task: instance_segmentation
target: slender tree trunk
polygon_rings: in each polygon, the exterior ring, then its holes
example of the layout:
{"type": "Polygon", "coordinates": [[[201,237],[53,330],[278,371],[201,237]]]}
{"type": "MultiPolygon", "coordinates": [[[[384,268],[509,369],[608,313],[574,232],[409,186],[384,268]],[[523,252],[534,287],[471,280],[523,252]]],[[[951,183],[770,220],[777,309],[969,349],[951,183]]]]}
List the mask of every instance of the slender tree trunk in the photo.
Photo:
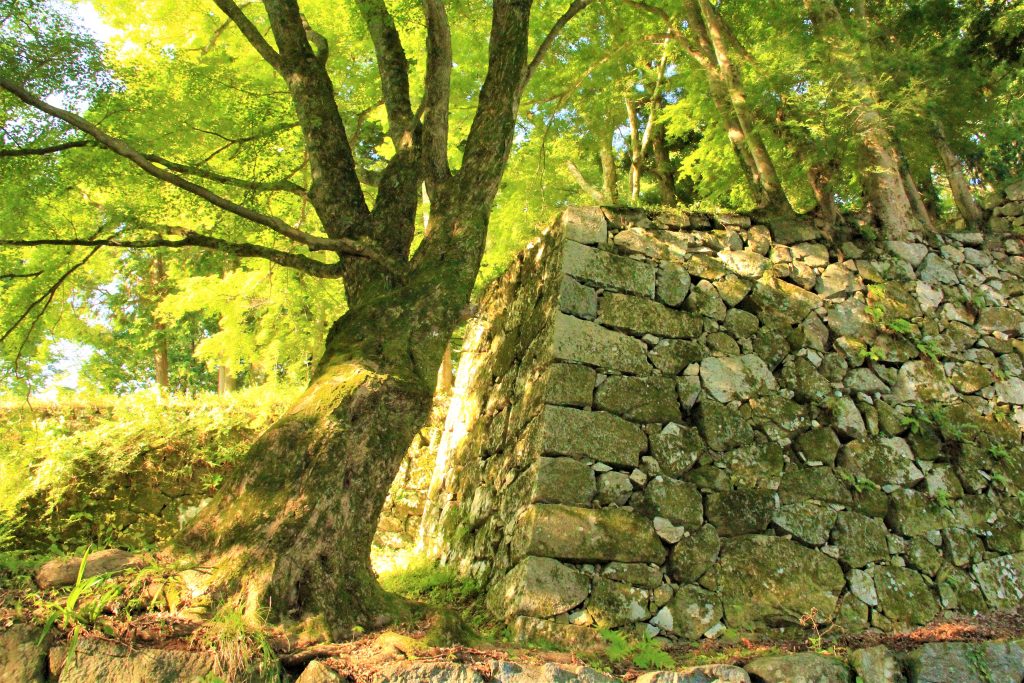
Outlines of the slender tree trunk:
{"type": "MultiPolygon", "coordinates": [[[[863,58],[843,23],[845,19],[833,0],[803,0],[819,37],[829,47],[830,57],[861,94],[859,99],[853,103],[853,127],[858,136],[861,155],[861,176],[866,195],[876,216],[890,239],[901,239],[921,227],[903,180],[898,153],[885,121],[877,111],[878,99],[862,66],[863,58]]],[[[862,2],[857,8],[859,21],[867,22],[862,2]]]]}
{"type": "Polygon", "coordinates": [[[950,147],[943,128],[941,124],[937,124],[936,147],[945,170],[954,202],[966,225],[975,229],[983,223],[983,214],[974,197],[963,173],[961,161],[950,147]]]}
{"type": "Polygon", "coordinates": [[[573,160],[567,161],[567,167],[571,175],[578,186],[595,201],[599,204],[605,202],[605,196],[601,189],[597,188],[586,179],[582,172],[573,160]]]}
{"type": "Polygon", "coordinates": [[[764,208],[781,213],[794,213],[791,205],[784,191],[774,163],[762,137],[754,125],[754,119],[748,103],[739,68],[734,62],[727,44],[727,29],[717,10],[708,0],[697,0],[702,18],[716,56],[736,119],[743,132],[763,189],[767,203],[764,208]]]}
{"type": "Polygon", "coordinates": [[[918,185],[924,204],[933,224],[937,224],[941,219],[940,200],[930,169],[918,179],[918,185]]]}
{"type": "Polygon", "coordinates": [[[639,200],[641,172],[641,138],[638,115],[635,103],[627,97],[625,101],[630,132],[630,160],[629,179],[630,201],[634,204],[639,200]]]}
{"type": "MultiPolygon", "coordinates": [[[[157,319],[153,325],[155,333],[154,356],[154,378],[158,387],[166,390],[170,388],[169,375],[169,358],[166,325],[157,319]]],[[[166,278],[166,270],[162,255],[157,252],[151,268],[151,285],[154,291],[158,294],[164,285],[166,278]]]]}
{"type": "Polygon", "coordinates": [[[919,222],[927,229],[934,229],[931,216],[911,172],[909,165],[905,160],[901,159],[900,168],[904,189],[910,201],[919,222]]]}
{"type": "Polygon", "coordinates": [[[237,377],[225,366],[218,366],[218,382],[217,391],[219,395],[226,395],[234,391],[237,385],[237,377]]]}
{"type": "Polygon", "coordinates": [[[835,202],[832,184],[832,169],[827,164],[813,164],[807,169],[808,180],[816,199],[819,214],[829,226],[833,226],[838,218],[838,212],[835,202]]]}
{"type": "Polygon", "coordinates": [[[659,124],[654,129],[652,146],[655,162],[655,171],[661,203],[671,207],[679,202],[675,187],[675,175],[667,146],[666,131],[664,124],[659,124]]]}
{"type": "Polygon", "coordinates": [[[602,188],[606,203],[613,205],[617,204],[619,200],[617,178],[617,171],[614,150],[612,144],[612,134],[600,135],[599,146],[599,155],[602,172],[602,188]]]}

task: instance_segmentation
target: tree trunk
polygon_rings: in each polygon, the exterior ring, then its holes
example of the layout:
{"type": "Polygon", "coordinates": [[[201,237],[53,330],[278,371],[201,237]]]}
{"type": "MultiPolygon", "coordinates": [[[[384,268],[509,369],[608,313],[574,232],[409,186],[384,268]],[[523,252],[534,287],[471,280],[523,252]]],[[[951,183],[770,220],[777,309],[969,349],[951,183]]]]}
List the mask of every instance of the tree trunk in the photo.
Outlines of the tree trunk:
{"type": "MultiPolygon", "coordinates": [[[[157,386],[163,389],[169,389],[169,355],[165,324],[156,319],[153,324],[155,335],[154,352],[154,378],[157,386]]],[[[163,286],[166,279],[166,270],[162,255],[156,253],[151,269],[151,285],[158,298],[162,298],[159,293],[163,286]]]]}
{"type": "Polygon", "coordinates": [[[378,627],[394,615],[397,602],[378,587],[368,553],[390,485],[411,442],[428,417],[448,329],[435,329],[433,337],[423,335],[422,321],[435,319],[436,314],[423,306],[427,298],[403,288],[346,313],[330,330],[324,355],[309,386],[289,411],[254,444],[244,462],[180,541],[185,549],[192,549],[210,572],[206,589],[217,605],[291,625],[317,637],[345,638],[353,626],[378,627]]]}
{"type": "Polygon", "coordinates": [[[754,125],[754,118],[749,107],[739,68],[733,62],[728,46],[728,29],[715,8],[706,0],[698,0],[700,12],[714,51],[735,116],[736,121],[742,129],[765,196],[766,204],[763,208],[779,213],[794,214],[793,209],[784,191],[774,163],[761,135],[754,125]]]}
{"type": "Polygon", "coordinates": [[[904,189],[910,201],[918,220],[926,229],[933,230],[934,227],[931,216],[911,172],[909,165],[902,158],[900,164],[901,173],[904,189]]]}
{"type": "Polygon", "coordinates": [[[920,228],[904,185],[896,154],[879,115],[868,104],[859,106],[858,118],[862,120],[860,133],[864,160],[861,174],[869,200],[889,239],[904,239],[910,233],[920,228]]]}
{"type": "Polygon", "coordinates": [[[818,213],[826,222],[828,226],[834,226],[839,214],[835,204],[834,191],[832,185],[832,164],[814,164],[809,167],[807,172],[809,183],[816,198],[818,213]]]}
{"type": "Polygon", "coordinates": [[[615,160],[614,150],[612,144],[612,134],[600,135],[599,146],[599,155],[602,172],[602,188],[606,203],[613,205],[617,204],[619,200],[617,182],[617,170],[615,160]]]}
{"type": "Polygon", "coordinates": [[[978,228],[983,223],[983,214],[972,193],[963,172],[961,162],[949,145],[942,124],[937,124],[936,147],[945,170],[954,202],[966,225],[972,228],[978,228]]]}
{"type": "Polygon", "coordinates": [[[661,203],[668,206],[673,206],[679,202],[675,187],[675,175],[667,146],[666,132],[664,124],[659,124],[654,129],[652,146],[655,162],[655,170],[661,203]]]}
{"type": "Polygon", "coordinates": [[[218,366],[218,382],[217,391],[219,395],[225,395],[235,391],[237,384],[237,379],[235,375],[231,373],[229,369],[225,366],[218,366]]]}
{"type": "Polygon", "coordinates": [[[627,97],[625,101],[630,134],[630,156],[629,183],[630,199],[631,203],[636,204],[639,198],[641,173],[641,136],[637,111],[635,103],[627,97]]]}

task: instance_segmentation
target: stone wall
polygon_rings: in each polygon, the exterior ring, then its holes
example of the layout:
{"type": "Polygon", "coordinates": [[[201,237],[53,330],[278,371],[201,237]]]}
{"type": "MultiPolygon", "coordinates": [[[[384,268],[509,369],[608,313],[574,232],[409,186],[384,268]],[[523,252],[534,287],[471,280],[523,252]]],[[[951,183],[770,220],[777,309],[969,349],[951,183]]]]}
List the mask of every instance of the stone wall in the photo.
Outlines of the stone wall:
{"type": "Polygon", "coordinates": [[[809,219],[751,225],[749,217],[590,208],[568,210],[489,290],[467,335],[432,487],[424,534],[443,561],[488,582],[490,606],[527,633],[581,637],[583,627],[635,627],[655,635],[694,639],[732,629],[743,632],[831,621],[851,629],[918,624],[938,616],[1015,606],[1024,595],[1024,452],[1024,362],[1024,255],[1021,240],[1008,232],[935,234],[908,242],[873,242],[845,227],[830,246],[809,219]]]}
{"type": "Polygon", "coordinates": [[[992,231],[1002,233],[1009,231],[1024,232],[1024,179],[1011,183],[987,196],[983,203],[985,209],[991,211],[989,219],[989,226],[992,231]]]}

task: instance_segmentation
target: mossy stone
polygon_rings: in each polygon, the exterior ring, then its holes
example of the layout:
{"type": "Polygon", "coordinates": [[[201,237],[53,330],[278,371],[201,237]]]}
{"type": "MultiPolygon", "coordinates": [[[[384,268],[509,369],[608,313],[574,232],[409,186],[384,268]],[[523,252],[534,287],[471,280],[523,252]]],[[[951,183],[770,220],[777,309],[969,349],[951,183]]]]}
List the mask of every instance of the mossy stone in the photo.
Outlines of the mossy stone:
{"type": "Polygon", "coordinates": [[[774,515],[775,503],[773,492],[765,490],[743,489],[731,491],[711,493],[707,498],[707,520],[715,526],[721,536],[737,536],[758,533],[766,530],[774,515]]]}
{"type": "Polygon", "coordinates": [[[586,365],[557,363],[549,367],[544,394],[544,402],[551,404],[583,408],[591,406],[596,378],[596,370],[586,365]]]}
{"type": "Polygon", "coordinates": [[[672,616],[672,632],[688,640],[697,640],[723,617],[723,612],[719,598],[713,593],[698,586],[692,585],[684,585],[677,589],[667,606],[672,616]]]}
{"type": "Polygon", "coordinates": [[[834,614],[840,592],[845,585],[845,578],[839,563],[817,551],[790,540],[772,536],[754,535],[724,541],[720,559],[700,582],[704,587],[718,592],[721,597],[727,622],[733,629],[752,630],[767,627],[800,625],[801,618],[815,609],[820,616],[834,614]]]}
{"type": "Polygon", "coordinates": [[[578,458],[589,458],[614,465],[635,466],[639,463],[639,455],[647,449],[647,439],[640,427],[620,417],[604,412],[593,412],[558,406],[546,406],[542,415],[541,446],[543,454],[567,456],[578,458]]]}
{"type": "Polygon", "coordinates": [[[587,609],[597,626],[603,628],[615,628],[643,620],[649,617],[647,592],[639,588],[598,576],[594,581],[593,589],[587,602],[587,609]]]}
{"type": "Polygon", "coordinates": [[[803,457],[805,461],[822,463],[828,465],[834,464],[836,456],[841,445],[834,431],[828,427],[822,427],[804,433],[797,438],[796,443],[797,452],[803,457]]]}
{"type": "Polygon", "coordinates": [[[879,519],[869,517],[853,512],[840,512],[832,533],[833,544],[839,549],[841,563],[853,568],[861,568],[872,562],[888,559],[888,531],[884,523],[879,519]]]}
{"type": "Polygon", "coordinates": [[[669,477],[678,478],[691,469],[694,464],[705,451],[706,445],[695,427],[684,426],[676,423],[669,423],[660,432],[649,437],[652,456],[657,460],[660,470],[669,477]]]}
{"type": "Polygon", "coordinates": [[[693,314],[673,309],[649,299],[621,294],[605,294],[601,300],[599,308],[599,320],[603,325],[640,335],[649,333],[664,337],[690,339],[698,338],[702,331],[702,321],[693,314]]]}
{"type": "Polygon", "coordinates": [[[889,484],[912,487],[923,479],[924,475],[914,462],[913,454],[908,444],[901,437],[882,437],[854,441],[847,444],[843,449],[838,462],[847,471],[856,477],[864,477],[881,486],[889,484]]]}
{"type": "Polygon", "coordinates": [[[589,506],[596,493],[596,485],[594,471],[590,466],[573,458],[562,457],[556,458],[542,457],[538,459],[533,492],[531,502],[550,503],[563,503],[573,505],[589,506]]]}
{"type": "Polygon", "coordinates": [[[647,483],[638,508],[642,512],[650,517],[662,517],[677,525],[692,528],[700,526],[703,520],[703,506],[701,494],[693,484],[659,476],[647,483]]]}
{"type": "Polygon", "coordinates": [[[919,625],[927,623],[939,613],[940,607],[932,591],[920,573],[908,568],[884,565],[878,565],[869,570],[875,585],[881,613],[894,623],[905,625],[919,625]]]}
{"type": "Polygon", "coordinates": [[[526,557],[501,579],[492,584],[487,596],[487,606],[493,613],[506,619],[521,615],[540,617],[551,617],[565,612],[583,602],[590,591],[591,583],[589,578],[581,572],[553,559],[540,557],[526,557]]]}
{"type": "Polygon", "coordinates": [[[617,508],[590,509],[556,504],[536,504],[529,507],[523,517],[516,523],[517,535],[513,540],[513,556],[517,558],[530,555],[585,562],[605,562],[609,561],[662,563],[667,552],[655,533],[651,522],[628,510],[617,508]]]}
{"type": "Polygon", "coordinates": [[[702,577],[713,564],[717,558],[721,547],[721,541],[714,526],[705,524],[695,531],[684,536],[673,548],[670,556],[668,568],[669,575],[679,584],[693,583],[702,577]]]}
{"type": "Polygon", "coordinates": [[[779,494],[783,504],[803,502],[809,500],[817,500],[827,503],[832,503],[848,505],[852,502],[852,497],[849,489],[834,469],[829,467],[808,467],[791,464],[785,471],[779,489],[779,494]]]}
{"type": "Polygon", "coordinates": [[[667,377],[641,377],[613,376],[607,378],[597,389],[594,398],[595,407],[601,410],[605,410],[635,422],[677,422],[681,420],[681,413],[675,389],[675,380],[667,377]]]}
{"type": "Polygon", "coordinates": [[[722,452],[732,448],[750,443],[753,439],[753,431],[749,424],[735,411],[716,401],[709,399],[705,399],[700,404],[698,415],[698,427],[707,444],[714,450],[722,452]]]}
{"type": "Polygon", "coordinates": [[[816,501],[805,501],[798,503],[781,506],[779,510],[775,512],[773,519],[774,524],[782,531],[809,545],[821,546],[828,541],[830,533],[837,516],[837,512],[828,506],[816,501]]]}

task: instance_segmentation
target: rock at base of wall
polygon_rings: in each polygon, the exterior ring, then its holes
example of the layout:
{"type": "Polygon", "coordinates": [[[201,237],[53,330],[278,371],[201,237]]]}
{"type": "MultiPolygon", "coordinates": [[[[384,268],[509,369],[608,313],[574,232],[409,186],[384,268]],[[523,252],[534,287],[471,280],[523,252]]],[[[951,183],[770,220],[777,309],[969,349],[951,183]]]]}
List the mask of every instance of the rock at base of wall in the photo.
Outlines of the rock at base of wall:
{"type": "Polygon", "coordinates": [[[838,658],[810,653],[799,653],[801,654],[774,656],[758,658],[746,664],[745,668],[754,680],[766,683],[850,683],[851,679],[849,670],[838,658]]]}
{"type": "Polygon", "coordinates": [[[143,648],[130,648],[120,644],[104,641],[80,639],[70,657],[65,647],[54,648],[50,653],[51,667],[59,666],[59,683],[95,683],[99,681],[114,683],[177,683],[181,681],[214,680],[220,679],[228,683],[270,683],[279,679],[276,661],[269,670],[261,662],[242,662],[241,670],[225,666],[219,659],[217,653],[208,651],[200,652],[143,648]]]}
{"type": "Polygon", "coordinates": [[[39,642],[40,630],[27,625],[17,624],[0,633],[0,683],[41,683],[46,680],[46,661],[47,647],[39,642]]]}
{"type": "Polygon", "coordinates": [[[994,643],[932,643],[924,645],[904,657],[909,675],[909,683],[993,683],[997,681],[1021,681],[1024,676],[1024,649],[1017,643],[994,643]]]}

